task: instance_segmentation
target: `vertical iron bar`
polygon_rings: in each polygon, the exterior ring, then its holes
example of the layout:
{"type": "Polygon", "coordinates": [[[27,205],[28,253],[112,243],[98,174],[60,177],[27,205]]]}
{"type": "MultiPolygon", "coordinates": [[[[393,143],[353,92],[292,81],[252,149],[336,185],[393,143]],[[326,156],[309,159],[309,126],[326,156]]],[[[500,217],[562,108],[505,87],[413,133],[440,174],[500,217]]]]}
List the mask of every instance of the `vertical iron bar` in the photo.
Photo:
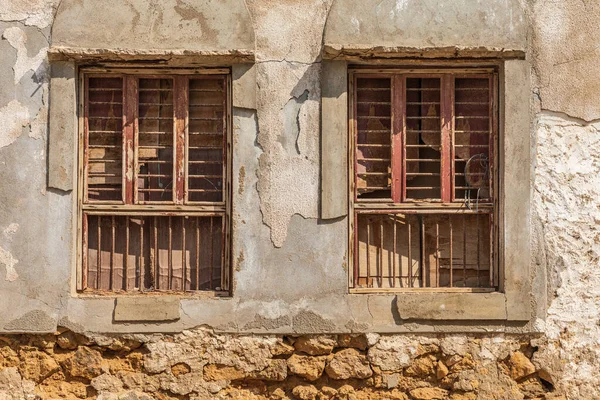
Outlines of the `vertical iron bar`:
{"type": "Polygon", "coordinates": [[[196,217],[196,285],[195,290],[199,290],[200,288],[200,236],[199,221],[199,217],[196,217]]]}
{"type": "Polygon", "coordinates": [[[127,291],[128,289],[128,266],[129,244],[129,228],[130,218],[131,217],[127,216],[125,217],[126,223],[126,231],[125,250],[123,255],[124,259],[123,266],[123,277],[124,283],[123,281],[124,290],[127,291]]]}
{"type": "Polygon", "coordinates": [[[359,282],[360,272],[359,266],[360,258],[359,232],[358,218],[358,214],[354,212],[353,220],[354,218],[353,234],[354,250],[353,269],[354,267],[353,280],[353,287],[357,287],[359,282]]]}
{"type": "Polygon", "coordinates": [[[436,276],[435,280],[436,284],[436,287],[439,287],[440,283],[440,276],[441,272],[440,267],[440,257],[441,255],[439,242],[439,221],[436,220],[436,276]]]}
{"type": "Polygon", "coordinates": [[[493,242],[493,217],[491,213],[488,216],[488,229],[489,251],[489,276],[490,282],[489,286],[490,288],[494,287],[494,269],[495,269],[493,261],[494,261],[493,255],[494,251],[493,242]]]}
{"type": "Polygon", "coordinates": [[[414,287],[413,269],[412,254],[411,232],[412,230],[410,220],[410,216],[407,216],[408,234],[408,267],[409,287],[414,287]]]}
{"type": "Polygon", "coordinates": [[[152,277],[152,284],[155,289],[159,289],[160,283],[160,263],[158,247],[158,218],[155,216],[153,219],[154,244],[154,268],[151,269],[152,277]]]}
{"type": "MultiPolygon", "coordinates": [[[[396,213],[393,216],[393,239],[392,262],[392,287],[396,287],[396,263],[397,247],[396,243],[397,239],[397,228],[396,213]]],[[[400,282],[402,279],[402,268],[401,257],[400,260],[400,270],[399,276],[400,282]]]]}
{"type": "Polygon", "coordinates": [[[480,216],[479,214],[475,214],[476,216],[477,237],[477,286],[479,287],[481,286],[480,277],[480,228],[479,224],[480,216]]]}
{"type": "Polygon", "coordinates": [[[82,285],[81,289],[86,289],[88,280],[89,268],[89,257],[88,255],[89,251],[89,247],[88,216],[87,214],[83,214],[82,219],[82,285]]]}
{"type": "Polygon", "coordinates": [[[467,288],[467,279],[466,275],[467,271],[466,266],[467,265],[466,260],[466,255],[467,247],[466,243],[467,239],[466,230],[466,214],[463,214],[463,286],[467,288]]]}
{"type": "Polygon", "coordinates": [[[144,292],[144,283],[145,285],[144,278],[145,268],[143,256],[144,252],[144,233],[143,228],[146,220],[142,217],[140,219],[140,253],[138,265],[139,271],[138,270],[139,282],[139,288],[140,292],[144,292]]]}
{"type": "Polygon", "coordinates": [[[421,260],[420,264],[421,274],[421,287],[422,287],[427,284],[425,283],[427,282],[425,276],[425,260],[426,256],[425,255],[426,251],[425,246],[425,227],[424,220],[422,216],[419,216],[420,221],[421,235],[421,260]]]}
{"type": "Polygon", "coordinates": [[[172,258],[172,218],[170,215],[168,218],[168,270],[167,274],[168,282],[168,289],[171,290],[172,288],[173,271],[172,258]]]}
{"type": "Polygon", "coordinates": [[[367,280],[367,287],[371,287],[370,282],[370,221],[371,223],[370,218],[367,218],[367,254],[366,252],[367,260],[367,272],[366,276],[367,280]]]}
{"type": "Polygon", "coordinates": [[[214,246],[214,238],[213,225],[213,221],[214,217],[210,216],[210,249],[209,280],[209,289],[212,290],[213,288],[213,276],[214,246]]]}
{"type": "Polygon", "coordinates": [[[186,291],[187,287],[187,278],[186,257],[186,233],[185,224],[186,222],[185,217],[181,217],[182,221],[182,273],[183,287],[183,291],[186,291]]]}
{"type": "Polygon", "coordinates": [[[96,289],[100,290],[101,286],[101,232],[101,217],[102,216],[98,215],[97,240],[97,264],[96,289]]]}
{"type": "Polygon", "coordinates": [[[384,225],[383,220],[381,217],[379,220],[380,229],[380,233],[379,264],[378,272],[377,276],[378,284],[381,289],[382,286],[384,269],[383,271],[383,261],[384,239],[384,225]]]}
{"type": "Polygon", "coordinates": [[[114,289],[115,276],[114,278],[115,271],[115,263],[114,256],[115,258],[116,236],[115,217],[114,214],[111,218],[111,242],[110,265],[110,282],[109,286],[111,290],[115,290],[114,289]]]}
{"type": "Polygon", "coordinates": [[[448,216],[449,224],[449,251],[450,273],[450,287],[453,287],[453,232],[452,219],[450,215],[448,216]]]}

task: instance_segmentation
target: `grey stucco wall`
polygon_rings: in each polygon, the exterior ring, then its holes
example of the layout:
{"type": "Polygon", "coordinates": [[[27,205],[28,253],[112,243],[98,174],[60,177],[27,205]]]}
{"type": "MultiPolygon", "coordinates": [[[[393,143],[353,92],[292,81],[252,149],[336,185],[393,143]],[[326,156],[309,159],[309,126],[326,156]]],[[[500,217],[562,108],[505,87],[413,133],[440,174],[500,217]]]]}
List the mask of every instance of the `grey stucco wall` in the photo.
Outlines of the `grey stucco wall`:
{"type": "MultiPolygon", "coordinates": [[[[503,331],[536,330],[551,343],[540,351],[541,356],[563,358],[570,367],[563,370],[565,381],[571,380],[573,398],[595,398],[600,382],[592,364],[600,355],[597,310],[600,306],[598,263],[598,208],[600,166],[597,88],[598,58],[594,40],[600,17],[596,3],[574,1],[445,2],[413,1],[382,2],[380,11],[369,9],[370,2],[363,2],[353,10],[341,1],[304,0],[300,1],[248,0],[247,4],[255,34],[256,63],[249,74],[256,74],[256,94],[234,104],[233,227],[233,268],[234,296],[229,299],[181,300],[181,317],[177,322],[132,324],[113,322],[114,298],[80,298],[74,292],[74,193],[47,188],[49,77],[46,53],[51,41],[51,25],[58,1],[0,0],[0,88],[0,295],[5,306],[0,309],[0,332],[52,331],[59,325],[92,332],[176,331],[204,324],[225,331],[284,332],[374,331],[379,332],[503,331]],[[325,43],[386,46],[427,47],[462,46],[517,49],[524,52],[533,65],[529,132],[533,162],[530,169],[532,197],[529,206],[533,231],[531,242],[531,275],[536,311],[530,325],[405,323],[393,312],[394,296],[347,295],[347,219],[319,220],[321,57],[324,31],[325,43]],[[353,19],[350,10],[364,19],[357,31],[336,31],[331,24],[353,19]],[[416,26],[425,20],[427,31],[413,30],[409,38],[396,33],[402,20],[416,26]],[[373,32],[368,18],[378,12],[393,20],[390,25],[378,21],[379,30],[373,32]],[[400,43],[386,41],[395,36],[400,43]]],[[[247,84],[234,90],[247,91],[247,84]]]]}

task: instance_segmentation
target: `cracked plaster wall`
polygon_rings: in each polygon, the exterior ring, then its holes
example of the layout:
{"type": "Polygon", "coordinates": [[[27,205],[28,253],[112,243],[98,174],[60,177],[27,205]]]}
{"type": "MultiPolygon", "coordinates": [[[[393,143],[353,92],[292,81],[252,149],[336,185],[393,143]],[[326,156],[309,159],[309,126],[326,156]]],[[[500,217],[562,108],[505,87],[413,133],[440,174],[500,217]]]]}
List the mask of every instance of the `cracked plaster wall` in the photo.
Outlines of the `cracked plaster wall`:
{"type": "MultiPolygon", "coordinates": [[[[235,298],[205,302],[201,308],[192,300],[182,300],[182,320],[170,325],[143,324],[135,327],[112,324],[113,300],[82,300],[71,297],[72,223],[73,195],[46,190],[46,154],[48,91],[45,52],[56,2],[43,0],[0,0],[0,132],[0,293],[6,305],[0,312],[0,331],[52,331],[58,324],[80,331],[174,331],[203,324],[227,331],[282,332],[375,331],[384,332],[445,330],[443,326],[398,324],[391,312],[390,300],[384,296],[346,296],[346,220],[318,221],[320,94],[320,53],[324,26],[332,1],[310,0],[294,1],[247,0],[256,35],[257,109],[234,109],[234,218],[233,251],[235,298]]],[[[599,60],[597,45],[600,7],[593,1],[533,1],[521,2],[527,23],[527,56],[533,62],[532,131],[534,157],[532,211],[534,280],[547,273],[547,304],[540,305],[534,326],[542,335],[535,362],[546,365],[557,376],[556,385],[573,399],[600,398],[600,378],[596,366],[600,351],[600,331],[597,312],[600,306],[599,246],[600,150],[600,101],[597,81],[599,60]]],[[[506,328],[462,326],[464,330],[491,331],[506,328]]],[[[402,1],[404,8],[420,2],[402,1]]]]}

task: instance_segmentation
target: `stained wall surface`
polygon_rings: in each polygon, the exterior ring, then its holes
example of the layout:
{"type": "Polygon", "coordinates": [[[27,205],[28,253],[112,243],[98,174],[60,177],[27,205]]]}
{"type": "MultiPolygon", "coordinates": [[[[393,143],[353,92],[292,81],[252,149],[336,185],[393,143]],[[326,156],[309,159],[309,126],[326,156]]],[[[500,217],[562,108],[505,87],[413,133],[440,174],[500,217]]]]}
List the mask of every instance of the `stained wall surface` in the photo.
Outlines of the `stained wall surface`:
{"type": "MultiPolygon", "coordinates": [[[[215,341],[224,340],[223,332],[280,335],[364,332],[382,334],[381,351],[431,343],[430,333],[443,340],[447,331],[461,332],[458,342],[477,347],[477,356],[502,361],[519,348],[519,340],[505,335],[528,332],[527,346],[535,347],[534,372],[570,399],[600,398],[600,375],[595,367],[600,356],[598,313],[600,302],[599,247],[600,133],[597,85],[599,57],[595,40],[600,18],[598,4],[590,1],[513,0],[492,2],[407,0],[376,2],[350,2],[326,0],[247,0],[252,30],[242,26],[237,34],[253,35],[255,92],[233,109],[233,236],[232,241],[233,297],[225,299],[181,299],[179,320],[160,323],[118,323],[113,320],[115,298],[81,298],[74,290],[76,192],[48,187],[48,170],[49,46],[68,43],[86,30],[94,33],[78,39],[89,48],[109,47],[102,24],[73,28],[73,36],[51,37],[59,0],[0,0],[0,207],[0,299],[0,331],[7,334],[53,332],[59,327],[93,335],[134,333],[179,332],[203,325],[217,332],[215,341]],[[461,47],[520,50],[530,63],[532,83],[530,111],[531,130],[521,133],[531,137],[531,238],[531,260],[532,303],[535,307],[528,324],[407,322],[397,319],[393,296],[347,294],[347,218],[319,220],[322,44],[422,48],[461,47]]],[[[175,48],[194,43],[194,31],[205,23],[198,15],[188,21],[186,13],[175,15],[165,2],[138,10],[142,2],[132,2],[130,21],[139,13],[140,27],[183,27],[187,35],[175,48]]],[[[166,33],[138,31],[121,37],[139,40],[137,49],[155,44],[160,51],[166,33]]],[[[159,339],[151,353],[167,360],[172,338],[163,343],[159,339]]],[[[216,11],[219,2],[209,2],[214,16],[232,22],[234,13],[216,11]]],[[[509,391],[480,398],[526,398],[509,391]]],[[[405,369],[402,353],[385,360],[405,369]]],[[[76,27],[78,13],[58,13],[76,27]]],[[[215,41],[221,50],[231,50],[231,41],[215,41]]],[[[175,7],[194,8],[194,1],[178,2],[175,7]]],[[[248,343],[245,352],[263,345],[248,343]]]]}

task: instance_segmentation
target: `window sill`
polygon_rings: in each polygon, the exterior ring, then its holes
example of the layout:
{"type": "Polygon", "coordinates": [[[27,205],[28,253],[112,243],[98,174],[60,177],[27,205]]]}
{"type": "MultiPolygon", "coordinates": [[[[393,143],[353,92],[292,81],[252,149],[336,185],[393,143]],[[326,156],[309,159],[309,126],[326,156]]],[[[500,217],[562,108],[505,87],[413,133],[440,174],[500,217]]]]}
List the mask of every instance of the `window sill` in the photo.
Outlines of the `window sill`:
{"type": "Polygon", "coordinates": [[[353,288],[349,290],[349,294],[379,294],[402,293],[410,293],[414,294],[433,293],[443,294],[452,293],[492,293],[497,291],[493,288],[467,288],[455,287],[453,288],[353,288]]]}
{"type": "Polygon", "coordinates": [[[455,320],[509,320],[506,303],[506,295],[502,293],[471,293],[414,292],[410,293],[397,293],[396,298],[396,308],[401,319],[406,320],[455,320]]]}

